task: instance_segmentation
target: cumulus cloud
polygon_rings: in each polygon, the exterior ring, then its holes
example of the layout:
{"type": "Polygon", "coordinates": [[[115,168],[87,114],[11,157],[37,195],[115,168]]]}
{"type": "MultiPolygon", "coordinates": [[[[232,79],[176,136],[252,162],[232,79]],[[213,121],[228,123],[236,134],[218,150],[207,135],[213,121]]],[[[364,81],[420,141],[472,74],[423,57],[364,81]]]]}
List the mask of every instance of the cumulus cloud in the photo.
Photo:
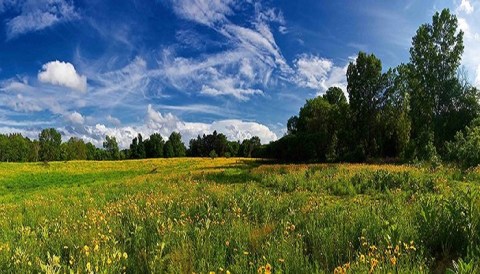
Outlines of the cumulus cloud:
{"type": "Polygon", "coordinates": [[[474,11],[474,7],[472,5],[469,0],[461,0],[460,4],[457,8],[457,13],[461,12],[465,12],[466,14],[470,14],[474,11]]]}
{"type": "Polygon", "coordinates": [[[147,108],[146,124],[147,132],[159,132],[166,137],[173,131],[179,131],[183,136],[183,140],[187,143],[191,138],[195,138],[199,134],[205,134],[213,132],[215,130],[226,135],[229,140],[241,140],[255,136],[259,137],[264,144],[277,139],[276,134],[271,131],[267,126],[254,122],[248,122],[236,119],[221,120],[210,123],[202,123],[186,122],[181,120],[177,117],[170,113],[163,114],[153,109],[153,108],[150,104],[147,108]]]}
{"type": "Polygon", "coordinates": [[[331,86],[337,86],[345,90],[346,88],[346,79],[345,74],[348,66],[340,67],[335,66],[331,60],[316,56],[303,54],[294,61],[294,65],[296,73],[292,80],[300,86],[324,92],[331,86]]]}
{"type": "Polygon", "coordinates": [[[75,111],[74,112],[66,114],[65,116],[66,120],[74,124],[80,125],[84,124],[85,120],[83,116],[79,113],[75,111]]]}
{"type": "Polygon", "coordinates": [[[18,16],[8,19],[6,25],[7,39],[11,39],[23,34],[44,29],[58,23],[69,21],[79,18],[78,14],[75,10],[73,3],[65,0],[28,0],[26,1],[12,1],[2,4],[3,10],[12,9],[19,9],[22,11],[18,16]]]}
{"type": "MultiPolygon", "coordinates": [[[[198,135],[209,134],[215,130],[226,135],[229,140],[242,140],[257,136],[261,139],[262,143],[267,143],[277,139],[277,135],[271,131],[269,127],[256,122],[244,121],[236,119],[218,120],[211,123],[205,123],[187,122],[170,113],[161,113],[149,105],[146,112],[144,123],[136,126],[110,127],[104,124],[100,123],[93,125],[85,125],[81,126],[78,122],[76,127],[69,127],[69,126],[57,128],[62,134],[63,139],[67,140],[71,137],[76,137],[81,138],[88,142],[92,142],[96,146],[101,147],[106,135],[115,137],[118,143],[121,148],[128,148],[132,139],[140,133],[146,138],[154,133],[160,133],[166,140],[172,132],[179,132],[182,136],[182,140],[187,146],[190,139],[194,138],[198,135]]],[[[40,130],[33,129],[29,130],[19,128],[17,131],[10,127],[8,132],[20,132],[27,136],[36,136],[40,130]]],[[[77,116],[74,111],[71,116],[77,116]]]]}
{"type": "Polygon", "coordinates": [[[71,63],[58,61],[53,61],[43,65],[41,70],[38,74],[38,79],[40,82],[47,83],[54,85],[63,86],[71,89],[76,90],[83,92],[87,91],[87,80],[86,76],[80,75],[77,72],[75,68],[71,63]]]}

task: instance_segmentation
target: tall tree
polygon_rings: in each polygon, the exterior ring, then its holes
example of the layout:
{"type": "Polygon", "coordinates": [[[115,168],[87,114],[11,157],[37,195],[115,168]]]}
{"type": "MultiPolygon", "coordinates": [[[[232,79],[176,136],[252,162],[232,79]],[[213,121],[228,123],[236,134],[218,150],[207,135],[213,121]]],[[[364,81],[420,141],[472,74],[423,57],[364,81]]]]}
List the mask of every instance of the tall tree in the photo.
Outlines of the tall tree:
{"type": "Polygon", "coordinates": [[[172,132],[166,144],[166,148],[164,148],[165,152],[165,157],[185,157],[186,155],[186,148],[181,139],[181,134],[177,132],[172,132]]]}
{"type": "Polygon", "coordinates": [[[353,140],[356,142],[354,149],[359,160],[363,160],[367,157],[374,156],[378,153],[378,140],[376,139],[379,128],[378,125],[378,111],[382,98],[383,84],[382,65],[380,60],[372,54],[369,55],[363,52],[359,52],[356,62],[351,62],[348,67],[347,74],[347,80],[348,84],[347,89],[349,96],[350,109],[352,117],[353,140]]]}
{"type": "Polygon", "coordinates": [[[58,131],[53,128],[49,128],[41,131],[39,135],[39,140],[40,148],[39,152],[40,160],[45,161],[54,161],[60,159],[60,155],[61,135],[58,131]]]}
{"type": "Polygon", "coordinates": [[[449,9],[444,9],[441,13],[435,12],[432,24],[424,24],[420,26],[413,39],[410,51],[411,78],[411,105],[412,139],[417,150],[416,156],[421,159],[431,157],[438,149],[442,150],[444,142],[452,139],[456,131],[465,127],[471,121],[456,121],[456,128],[451,130],[447,124],[451,124],[451,117],[460,111],[464,107],[465,97],[471,90],[462,88],[458,81],[457,74],[464,48],[463,43],[463,32],[458,30],[458,24],[456,16],[450,13],[449,9]]]}
{"type": "Polygon", "coordinates": [[[145,146],[142,135],[139,132],[137,136],[138,137],[133,138],[132,141],[131,146],[130,144],[129,158],[134,159],[142,159],[146,157],[145,146]]]}

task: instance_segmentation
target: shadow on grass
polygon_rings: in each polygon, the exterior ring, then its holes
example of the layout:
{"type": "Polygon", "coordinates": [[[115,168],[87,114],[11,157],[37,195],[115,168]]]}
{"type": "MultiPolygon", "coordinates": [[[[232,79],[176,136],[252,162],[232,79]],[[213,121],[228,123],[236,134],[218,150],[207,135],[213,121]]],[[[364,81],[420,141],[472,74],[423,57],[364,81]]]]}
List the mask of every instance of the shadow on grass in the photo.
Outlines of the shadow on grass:
{"type": "Polygon", "coordinates": [[[252,170],[259,167],[263,165],[274,164],[274,161],[264,160],[245,160],[241,159],[231,164],[218,166],[211,168],[205,169],[200,173],[195,175],[192,179],[199,180],[208,181],[220,184],[235,184],[253,182],[258,182],[261,180],[260,176],[254,174],[252,170]]]}

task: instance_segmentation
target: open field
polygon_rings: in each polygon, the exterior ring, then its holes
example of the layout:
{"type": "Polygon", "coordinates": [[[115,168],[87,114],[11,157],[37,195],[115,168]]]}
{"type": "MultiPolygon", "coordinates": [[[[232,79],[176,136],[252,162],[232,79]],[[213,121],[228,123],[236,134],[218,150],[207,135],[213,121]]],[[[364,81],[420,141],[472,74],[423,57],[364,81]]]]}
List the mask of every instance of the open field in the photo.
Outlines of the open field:
{"type": "Polygon", "coordinates": [[[272,165],[247,159],[203,159],[181,158],[173,159],[103,162],[4,163],[0,163],[0,269],[6,273],[51,272],[72,273],[193,273],[270,273],[345,273],[417,273],[444,272],[453,260],[462,257],[473,265],[480,251],[479,172],[471,171],[467,173],[445,168],[434,171],[415,167],[386,165],[272,165]]]}

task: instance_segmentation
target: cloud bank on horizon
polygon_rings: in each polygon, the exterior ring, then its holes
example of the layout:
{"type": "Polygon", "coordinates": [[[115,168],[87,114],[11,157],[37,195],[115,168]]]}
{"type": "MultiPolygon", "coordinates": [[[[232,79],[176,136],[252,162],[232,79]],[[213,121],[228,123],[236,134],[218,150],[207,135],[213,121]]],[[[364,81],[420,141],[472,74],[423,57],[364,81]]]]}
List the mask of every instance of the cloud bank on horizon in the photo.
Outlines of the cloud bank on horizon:
{"type": "Polygon", "coordinates": [[[460,28],[465,32],[465,52],[463,62],[473,83],[480,87],[480,27],[480,2],[471,0],[430,1],[397,3],[380,3],[370,0],[363,4],[353,3],[348,6],[329,2],[321,4],[313,0],[291,1],[185,0],[156,2],[44,0],[0,0],[1,33],[0,39],[0,133],[19,132],[34,139],[42,128],[53,127],[61,130],[64,140],[75,135],[100,147],[106,135],[115,136],[121,147],[128,147],[132,138],[141,133],[147,136],[157,131],[166,137],[173,131],[181,132],[184,142],[199,135],[217,130],[233,141],[258,136],[265,144],[285,134],[286,120],[296,113],[305,100],[323,92],[331,86],[337,86],[346,91],[345,73],[349,63],[359,50],[376,53],[388,68],[408,61],[408,50],[411,38],[420,24],[430,21],[434,10],[449,8],[457,14],[460,28]]]}

